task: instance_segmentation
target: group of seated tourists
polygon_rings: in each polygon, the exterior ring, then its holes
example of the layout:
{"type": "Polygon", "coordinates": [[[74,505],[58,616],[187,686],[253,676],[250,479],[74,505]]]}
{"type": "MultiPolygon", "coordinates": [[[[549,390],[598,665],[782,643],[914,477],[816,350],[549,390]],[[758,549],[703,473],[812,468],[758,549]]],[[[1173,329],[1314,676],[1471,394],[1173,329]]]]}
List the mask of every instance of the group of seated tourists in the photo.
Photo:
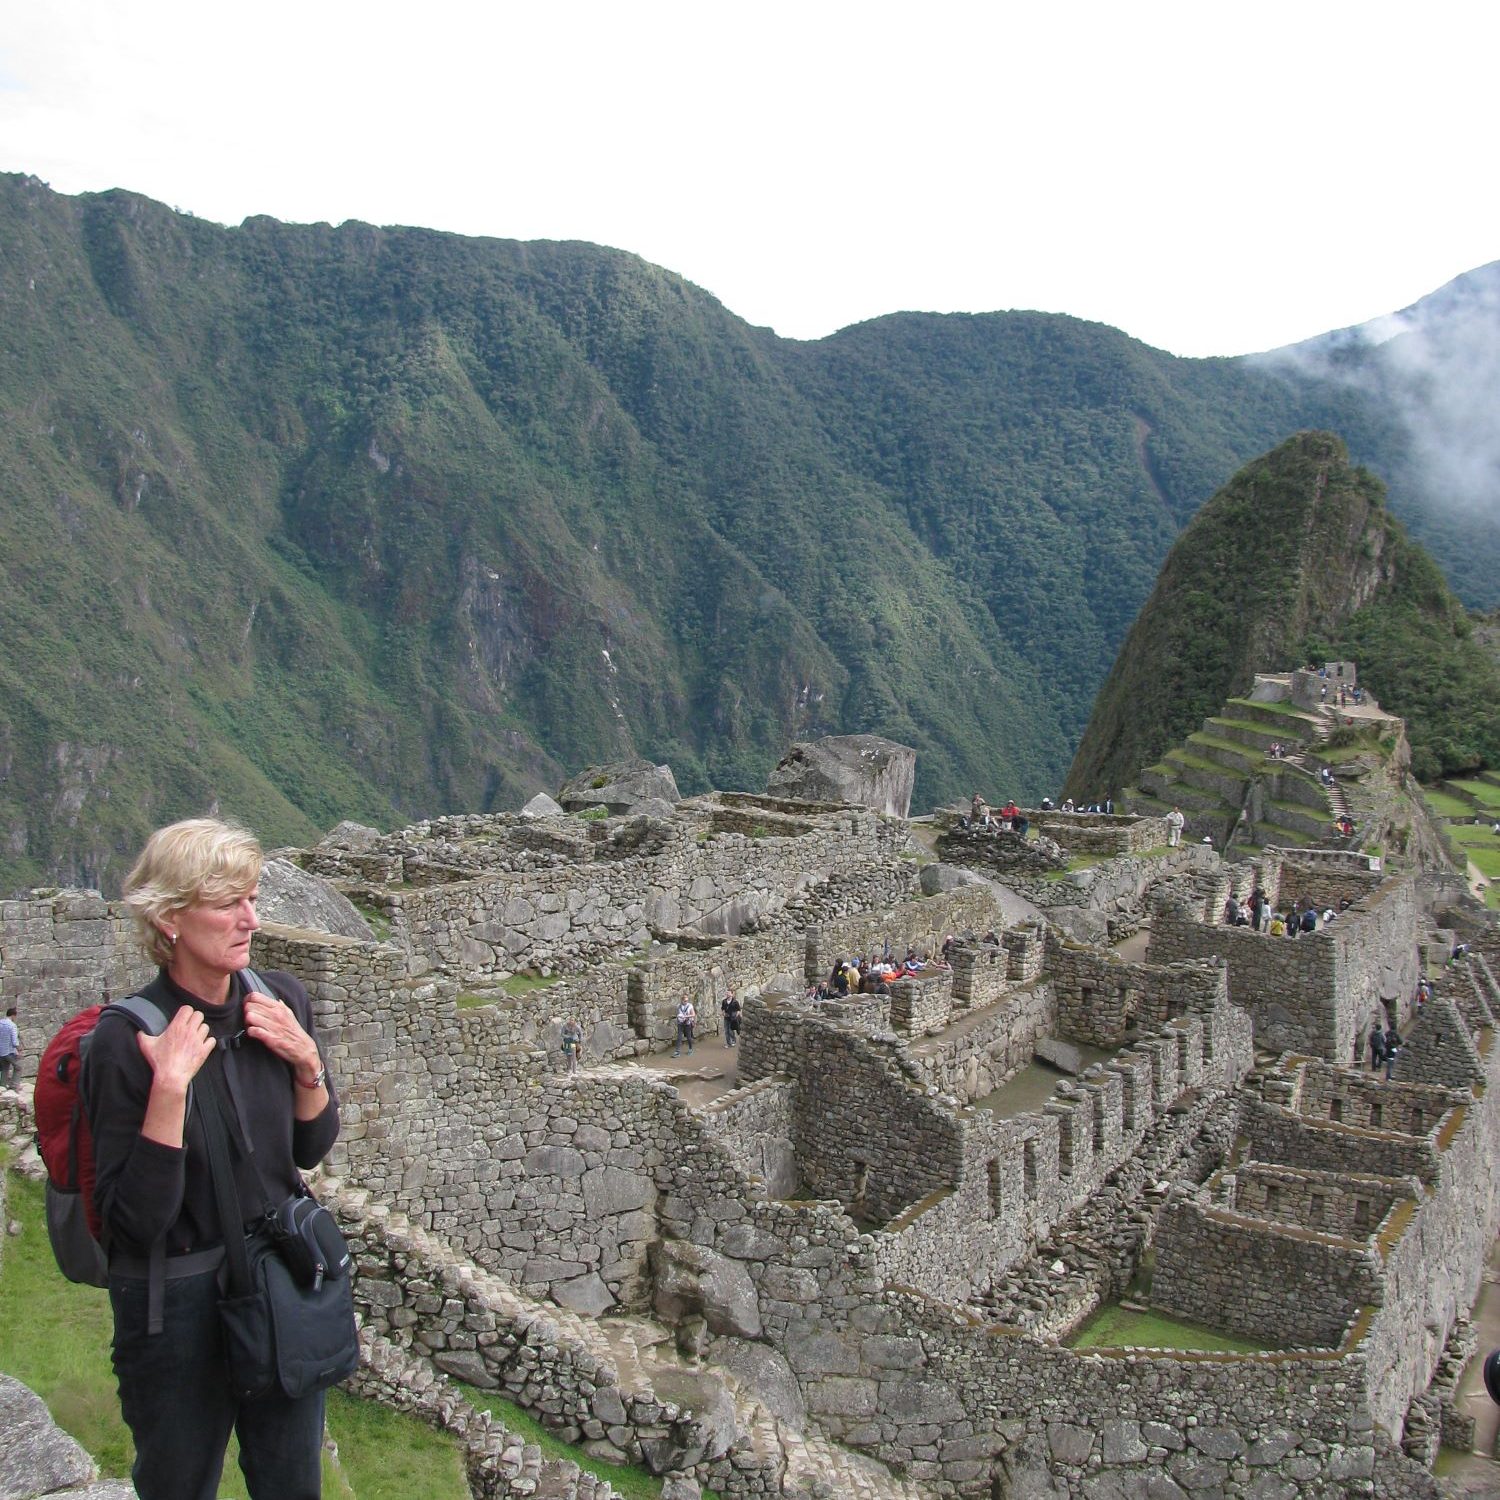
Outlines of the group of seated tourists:
{"type": "Polygon", "coordinates": [[[892,957],[888,944],[882,957],[858,957],[841,960],[835,964],[825,980],[808,988],[806,998],[812,1000],[843,998],[853,995],[889,993],[889,986],[897,981],[947,969],[946,948],[942,959],[934,959],[910,946],[904,959],[898,960],[892,957]]]}
{"type": "Polygon", "coordinates": [[[1024,837],[1029,827],[1029,821],[1012,798],[999,810],[992,810],[977,790],[972,797],[970,814],[967,820],[961,820],[968,828],[1002,832],[1016,832],[1024,837]]]}
{"type": "Polygon", "coordinates": [[[1042,809],[1046,811],[1079,812],[1112,815],[1114,811],[1112,797],[1087,802],[1076,802],[1071,798],[1066,798],[1059,804],[1049,797],[1044,797],[1041,802],[1042,809]]]}

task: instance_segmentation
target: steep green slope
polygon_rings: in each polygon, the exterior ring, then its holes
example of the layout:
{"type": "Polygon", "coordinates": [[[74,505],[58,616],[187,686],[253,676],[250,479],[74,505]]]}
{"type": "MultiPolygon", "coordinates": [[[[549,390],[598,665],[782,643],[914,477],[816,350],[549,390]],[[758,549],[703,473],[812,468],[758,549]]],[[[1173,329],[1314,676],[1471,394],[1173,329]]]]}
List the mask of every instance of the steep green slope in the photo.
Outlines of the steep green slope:
{"type": "Polygon", "coordinates": [[[1242,470],[1199,511],[1172,547],[1151,596],[1135,622],[1102,689],[1066,781],[1069,794],[1086,795],[1123,786],[1231,698],[1248,691],[1256,671],[1280,670],[1309,659],[1349,658],[1358,662],[1361,679],[1388,709],[1407,718],[1415,768],[1421,775],[1500,759],[1500,678],[1493,661],[1471,637],[1469,621],[1430,559],[1385,509],[1384,487],[1369,471],[1351,465],[1342,441],[1328,433],[1303,432],[1242,470]]]}
{"type": "Polygon", "coordinates": [[[1178,361],[1099,326],[1043,315],[884,318],[808,345],[749,327],[704,292],[630,255],[578,244],[527,244],[367,226],[208,225],[126,192],[63,198],[28,178],[0,176],[0,892],[40,879],[109,884],[150,825],[210,805],[243,817],[272,842],[305,839],[343,815],[371,820],[510,806],[586,761],[632,752],[671,762],[684,788],[757,786],[793,736],[877,730],[918,748],[917,807],[974,789],[1031,798],[1056,787],[1101,677],[1177,529],[1226,473],[1326,407],[1366,450],[1388,438],[1347,392],[1259,373],[1236,361],[1178,361]]]}

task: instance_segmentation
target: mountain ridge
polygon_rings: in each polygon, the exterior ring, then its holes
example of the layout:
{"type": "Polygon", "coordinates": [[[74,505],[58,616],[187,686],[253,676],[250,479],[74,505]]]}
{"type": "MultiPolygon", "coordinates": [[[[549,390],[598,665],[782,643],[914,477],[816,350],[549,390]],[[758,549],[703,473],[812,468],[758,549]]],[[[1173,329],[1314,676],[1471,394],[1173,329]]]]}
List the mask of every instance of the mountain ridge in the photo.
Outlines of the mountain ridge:
{"type": "Polygon", "coordinates": [[[986,787],[1020,796],[1055,789],[1096,690],[1177,529],[1229,471],[1317,411],[1377,448],[1384,429],[1347,390],[1267,376],[1237,361],[1181,361],[1098,326],[1042,314],[894,315],[806,344],[748,326],[709,293],[634,256],[574,242],[477,241],[439,231],[287,225],[260,216],[228,230],[125,192],[65,199],[29,178],[0,176],[0,473],[7,475],[0,673],[0,890],[41,879],[108,885],[151,824],[211,805],[240,815],[273,842],[302,842],[345,815],[377,823],[448,811],[515,806],[577,766],[631,752],[672,763],[684,788],[759,786],[791,738],[873,729],[918,748],[918,806],[986,787]]]}

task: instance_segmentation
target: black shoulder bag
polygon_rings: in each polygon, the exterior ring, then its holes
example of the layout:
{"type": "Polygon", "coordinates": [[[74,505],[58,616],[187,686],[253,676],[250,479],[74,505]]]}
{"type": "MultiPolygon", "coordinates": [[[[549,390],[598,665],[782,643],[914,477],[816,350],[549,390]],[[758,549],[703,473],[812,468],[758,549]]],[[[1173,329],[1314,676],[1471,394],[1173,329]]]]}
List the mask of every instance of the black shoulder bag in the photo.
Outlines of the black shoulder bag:
{"type": "Polygon", "coordinates": [[[357,1368],[359,1357],[347,1247],[332,1218],[312,1197],[296,1196],[278,1209],[266,1208],[263,1225],[247,1236],[232,1168],[225,1103],[212,1058],[197,1076],[202,1082],[201,1109],[216,1202],[224,1238],[229,1287],[219,1306],[231,1390],[241,1400],[256,1400],[279,1392],[292,1400],[341,1382],[357,1368]]]}

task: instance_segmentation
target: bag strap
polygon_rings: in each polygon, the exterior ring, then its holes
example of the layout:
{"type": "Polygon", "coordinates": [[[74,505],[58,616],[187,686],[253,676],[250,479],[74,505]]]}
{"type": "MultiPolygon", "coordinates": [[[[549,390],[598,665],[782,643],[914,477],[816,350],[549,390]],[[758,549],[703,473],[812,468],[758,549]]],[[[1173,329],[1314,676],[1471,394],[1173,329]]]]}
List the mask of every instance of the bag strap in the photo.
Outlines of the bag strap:
{"type": "Polygon", "coordinates": [[[207,1145],[212,1183],[221,1225],[231,1293],[237,1296],[248,1295],[252,1289],[249,1261],[244,1232],[244,1220],[234,1179],[225,1114],[225,1107],[219,1082],[210,1065],[205,1065],[197,1075],[203,1080],[201,1117],[207,1145]]]}

